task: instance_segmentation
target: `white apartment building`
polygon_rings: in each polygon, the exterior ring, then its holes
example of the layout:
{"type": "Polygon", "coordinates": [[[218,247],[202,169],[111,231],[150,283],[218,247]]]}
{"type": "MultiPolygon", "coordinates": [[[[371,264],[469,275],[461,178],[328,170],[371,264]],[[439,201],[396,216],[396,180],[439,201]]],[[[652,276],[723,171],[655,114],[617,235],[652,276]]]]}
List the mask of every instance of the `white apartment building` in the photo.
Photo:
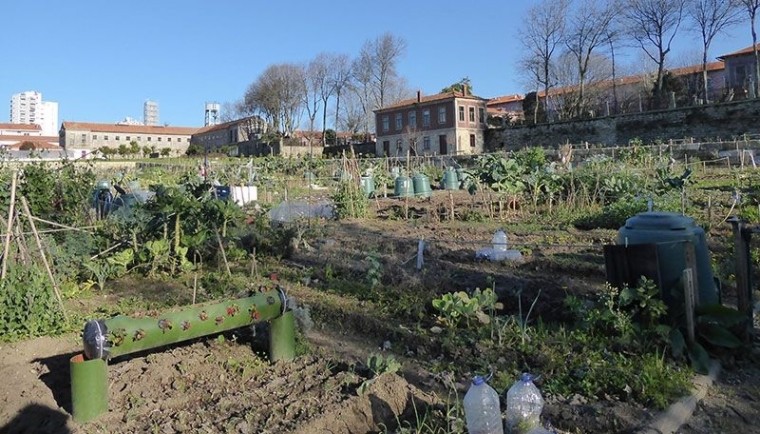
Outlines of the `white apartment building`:
{"type": "Polygon", "coordinates": [[[36,91],[27,91],[12,95],[10,105],[10,122],[14,124],[35,124],[40,125],[43,136],[56,136],[58,132],[58,103],[55,102],[43,101],[41,93],[36,91]]]}
{"type": "Polygon", "coordinates": [[[159,107],[157,102],[149,100],[144,102],[144,125],[149,126],[159,126],[159,107]]]}

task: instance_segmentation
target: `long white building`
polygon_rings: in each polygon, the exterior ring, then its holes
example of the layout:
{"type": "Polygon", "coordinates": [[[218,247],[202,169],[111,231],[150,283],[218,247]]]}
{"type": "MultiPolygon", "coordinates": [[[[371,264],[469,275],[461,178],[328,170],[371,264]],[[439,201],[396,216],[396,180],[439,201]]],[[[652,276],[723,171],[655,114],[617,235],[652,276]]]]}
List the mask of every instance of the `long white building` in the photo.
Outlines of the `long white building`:
{"type": "Polygon", "coordinates": [[[40,125],[43,136],[58,136],[58,102],[42,101],[42,93],[35,91],[26,91],[12,95],[10,103],[10,122],[14,124],[35,124],[40,125]]]}

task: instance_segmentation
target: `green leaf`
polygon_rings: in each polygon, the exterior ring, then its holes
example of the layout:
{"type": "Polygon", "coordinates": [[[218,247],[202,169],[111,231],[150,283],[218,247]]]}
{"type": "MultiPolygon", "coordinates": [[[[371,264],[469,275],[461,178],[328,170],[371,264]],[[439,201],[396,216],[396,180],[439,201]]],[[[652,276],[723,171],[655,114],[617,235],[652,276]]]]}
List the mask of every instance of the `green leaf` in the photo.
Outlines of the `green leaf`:
{"type": "Polygon", "coordinates": [[[694,345],[689,348],[689,357],[691,361],[692,367],[695,371],[701,374],[707,374],[709,371],[709,356],[706,350],[700,344],[695,342],[694,345]]]}
{"type": "Polygon", "coordinates": [[[716,324],[704,324],[699,327],[699,335],[712,345],[733,349],[743,346],[741,340],[726,328],[716,324]]]}
{"type": "Polygon", "coordinates": [[[686,346],[684,337],[679,328],[673,328],[670,332],[670,341],[672,353],[674,358],[680,358],[683,354],[684,350],[686,346]]]}
{"type": "Polygon", "coordinates": [[[737,310],[718,304],[711,304],[709,305],[699,306],[696,310],[698,317],[698,322],[701,324],[712,323],[721,325],[725,327],[729,327],[740,324],[747,321],[747,317],[737,310]]]}

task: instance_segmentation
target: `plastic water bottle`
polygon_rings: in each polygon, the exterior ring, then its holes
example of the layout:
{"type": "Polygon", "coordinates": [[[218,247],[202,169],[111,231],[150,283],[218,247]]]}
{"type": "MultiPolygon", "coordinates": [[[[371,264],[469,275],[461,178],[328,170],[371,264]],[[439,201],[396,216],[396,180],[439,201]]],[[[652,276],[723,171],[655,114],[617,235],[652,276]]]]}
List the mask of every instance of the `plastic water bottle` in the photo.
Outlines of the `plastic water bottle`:
{"type": "Polygon", "coordinates": [[[506,233],[502,230],[495,231],[492,241],[492,247],[495,252],[499,252],[499,251],[503,252],[507,250],[507,237],[506,233]]]}
{"type": "Polygon", "coordinates": [[[469,434],[503,434],[503,430],[498,393],[491,387],[486,382],[484,378],[480,376],[473,377],[472,383],[465,396],[463,402],[465,417],[467,428],[469,434]]]}
{"type": "Polygon", "coordinates": [[[506,415],[506,420],[507,432],[510,434],[525,434],[529,432],[533,429],[541,426],[540,422],[540,418],[544,403],[544,401],[540,392],[533,382],[534,377],[531,374],[523,373],[518,381],[513,384],[507,392],[506,415]]]}

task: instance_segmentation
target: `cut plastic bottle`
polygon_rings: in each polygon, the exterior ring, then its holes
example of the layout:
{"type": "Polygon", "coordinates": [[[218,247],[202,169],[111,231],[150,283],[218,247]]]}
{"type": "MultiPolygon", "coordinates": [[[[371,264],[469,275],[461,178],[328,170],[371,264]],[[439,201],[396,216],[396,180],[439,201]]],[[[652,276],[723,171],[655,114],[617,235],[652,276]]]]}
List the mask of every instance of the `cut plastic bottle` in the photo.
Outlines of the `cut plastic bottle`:
{"type": "Polygon", "coordinates": [[[467,428],[469,434],[503,434],[503,428],[498,393],[491,387],[487,384],[485,379],[479,375],[473,378],[472,383],[465,396],[463,402],[465,417],[467,428]]]}
{"type": "Polygon", "coordinates": [[[507,392],[506,413],[506,432],[509,434],[526,434],[536,428],[541,427],[540,418],[543,409],[544,401],[540,392],[533,382],[534,377],[528,373],[523,373],[518,381],[513,384],[507,392]]]}

